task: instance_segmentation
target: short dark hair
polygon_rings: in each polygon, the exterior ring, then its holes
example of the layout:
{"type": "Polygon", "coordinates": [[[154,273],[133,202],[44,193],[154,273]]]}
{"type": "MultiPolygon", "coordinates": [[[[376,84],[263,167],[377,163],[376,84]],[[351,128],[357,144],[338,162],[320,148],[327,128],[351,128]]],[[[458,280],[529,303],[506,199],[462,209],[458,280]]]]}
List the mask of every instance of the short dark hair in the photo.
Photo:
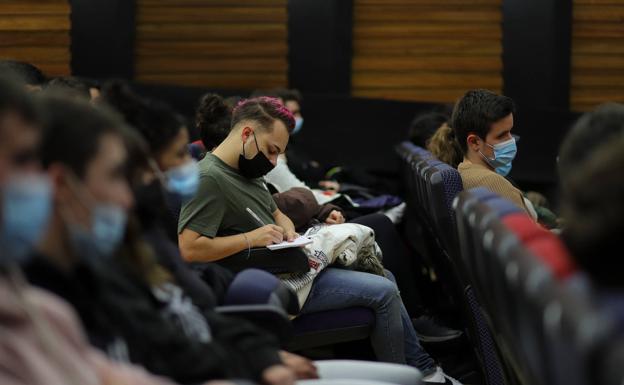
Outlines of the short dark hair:
{"type": "Polygon", "coordinates": [[[300,104],[302,104],[303,100],[303,98],[300,92],[296,89],[279,88],[274,90],[275,94],[284,101],[284,103],[288,101],[294,101],[300,104]]]}
{"type": "Polygon", "coordinates": [[[250,98],[256,98],[265,96],[268,97],[279,98],[279,95],[277,94],[277,90],[276,88],[272,88],[270,89],[256,89],[252,91],[249,97],[250,98]]]}
{"type": "Polygon", "coordinates": [[[125,137],[124,122],[116,113],[103,107],[96,107],[85,101],[70,99],[50,95],[42,99],[44,123],[43,137],[41,145],[41,155],[43,166],[47,168],[52,164],[58,162],[62,163],[68,167],[80,178],[84,178],[88,165],[97,154],[100,144],[101,137],[108,134],[119,135],[122,141],[125,137]]]}
{"type": "Polygon", "coordinates": [[[89,87],[86,83],[79,79],[74,77],[56,77],[49,81],[45,88],[47,92],[56,92],[64,94],[67,96],[81,98],[89,101],[91,97],[89,87]]]}
{"type": "Polygon", "coordinates": [[[149,145],[150,151],[153,155],[158,154],[169,146],[185,125],[183,118],[179,115],[168,105],[159,101],[143,98],[136,94],[124,83],[115,81],[105,84],[102,90],[102,101],[108,104],[121,113],[127,123],[133,127],[142,135],[149,145]]]}
{"type": "Polygon", "coordinates": [[[511,98],[497,94],[491,91],[483,89],[476,89],[469,91],[456,103],[452,113],[451,122],[451,127],[463,153],[467,153],[467,138],[472,132],[484,140],[489,132],[492,124],[515,112],[515,105],[511,98]]]}
{"type": "Polygon", "coordinates": [[[598,147],[603,144],[609,142],[615,137],[624,133],[624,105],[616,103],[608,103],[597,107],[594,111],[584,114],[574,125],[565,138],[560,148],[558,165],[559,173],[562,183],[571,175],[577,172],[577,167],[585,162],[598,147]]]}
{"type": "Polygon", "coordinates": [[[440,128],[443,124],[448,122],[449,116],[442,113],[431,111],[433,112],[428,112],[417,115],[413,120],[410,125],[408,133],[408,137],[410,141],[420,147],[425,148],[429,139],[431,138],[438,128],[440,128]]]}
{"type": "Polygon", "coordinates": [[[5,76],[0,76],[0,116],[1,116],[8,112],[16,113],[25,120],[31,122],[36,122],[38,117],[38,111],[33,97],[24,90],[13,78],[9,78],[5,76]]]}
{"type": "Polygon", "coordinates": [[[13,60],[0,60],[0,74],[4,74],[13,77],[18,81],[24,84],[31,85],[42,85],[46,82],[46,78],[42,71],[31,63],[13,60]]]}
{"type": "Polygon", "coordinates": [[[277,120],[281,121],[285,126],[290,135],[295,125],[295,120],[292,114],[278,99],[270,97],[258,97],[241,101],[235,108],[232,115],[232,128],[242,121],[249,120],[258,122],[264,130],[272,130],[272,124],[277,120]]]}
{"type": "Polygon", "coordinates": [[[83,83],[86,87],[90,89],[93,88],[100,90],[101,88],[101,84],[99,80],[91,78],[73,76],[72,78],[76,79],[83,83]]]}
{"type": "Polygon", "coordinates": [[[232,114],[233,107],[227,105],[225,100],[220,95],[209,93],[202,96],[196,110],[195,119],[196,126],[200,133],[200,137],[205,148],[209,151],[220,144],[227,137],[231,130],[232,114]]]}
{"type": "Polygon", "coordinates": [[[624,287],[617,269],[621,261],[621,240],[624,233],[624,180],[621,175],[624,164],[624,133],[616,136],[612,135],[610,140],[597,148],[591,158],[587,158],[568,178],[563,196],[562,212],[566,225],[562,237],[580,267],[588,273],[601,286],[624,287]]]}

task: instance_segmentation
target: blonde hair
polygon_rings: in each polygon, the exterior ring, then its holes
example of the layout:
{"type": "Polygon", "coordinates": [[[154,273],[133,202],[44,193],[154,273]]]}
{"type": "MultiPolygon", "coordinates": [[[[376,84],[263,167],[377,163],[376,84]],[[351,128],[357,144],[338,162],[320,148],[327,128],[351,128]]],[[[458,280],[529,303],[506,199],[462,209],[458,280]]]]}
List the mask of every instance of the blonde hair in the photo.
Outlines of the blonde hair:
{"type": "Polygon", "coordinates": [[[443,123],[436,131],[433,135],[427,142],[427,150],[429,151],[437,158],[441,161],[446,163],[455,168],[463,161],[463,154],[459,145],[456,140],[452,128],[447,123],[443,123]]]}

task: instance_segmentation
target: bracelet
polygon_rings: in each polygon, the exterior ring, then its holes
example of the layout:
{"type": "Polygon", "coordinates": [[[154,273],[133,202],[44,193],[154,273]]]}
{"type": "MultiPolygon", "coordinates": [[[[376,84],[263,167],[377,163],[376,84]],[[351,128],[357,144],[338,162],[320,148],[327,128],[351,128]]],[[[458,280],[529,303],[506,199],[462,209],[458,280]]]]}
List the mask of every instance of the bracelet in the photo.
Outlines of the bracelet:
{"type": "Polygon", "coordinates": [[[248,238],[245,233],[242,233],[242,235],[243,235],[245,239],[247,244],[248,252],[247,258],[248,260],[250,256],[251,244],[248,238]]]}

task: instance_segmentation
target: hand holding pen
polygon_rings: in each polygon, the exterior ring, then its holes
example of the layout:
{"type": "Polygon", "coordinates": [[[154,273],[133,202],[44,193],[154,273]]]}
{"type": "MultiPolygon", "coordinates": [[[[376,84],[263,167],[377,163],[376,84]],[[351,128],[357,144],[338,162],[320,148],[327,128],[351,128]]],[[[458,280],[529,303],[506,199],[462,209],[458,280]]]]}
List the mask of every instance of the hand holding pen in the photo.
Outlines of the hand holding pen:
{"type": "Polygon", "coordinates": [[[248,233],[252,248],[253,247],[263,247],[268,245],[281,243],[284,239],[284,230],[282,227],[272,224],[265,224],[251,209],[247,208],[245,209],[260,227],[248,233]]]}

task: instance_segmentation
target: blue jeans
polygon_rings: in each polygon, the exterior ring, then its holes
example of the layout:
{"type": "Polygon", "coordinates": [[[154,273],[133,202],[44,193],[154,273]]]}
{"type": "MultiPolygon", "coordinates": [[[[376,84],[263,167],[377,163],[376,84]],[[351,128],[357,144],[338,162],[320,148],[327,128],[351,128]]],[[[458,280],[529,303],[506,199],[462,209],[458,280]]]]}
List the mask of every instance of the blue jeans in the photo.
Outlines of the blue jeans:
{"type": "Polygon", "coordinates": [[[397,286],[391,273],[386,270],[387,278],[367,273],[329,267],[321,272],[315,280],[310,293],[302,309],[301,314],[359,306],[371,308],[375,313],[376,321],[371,336],[371,343],[378,360],[383,361],[410,365],[419,369],[425,376],[433,372],[436,366],[435,362],[421,346],[412,325],[411,320],[402,302],[397,286]]]}

